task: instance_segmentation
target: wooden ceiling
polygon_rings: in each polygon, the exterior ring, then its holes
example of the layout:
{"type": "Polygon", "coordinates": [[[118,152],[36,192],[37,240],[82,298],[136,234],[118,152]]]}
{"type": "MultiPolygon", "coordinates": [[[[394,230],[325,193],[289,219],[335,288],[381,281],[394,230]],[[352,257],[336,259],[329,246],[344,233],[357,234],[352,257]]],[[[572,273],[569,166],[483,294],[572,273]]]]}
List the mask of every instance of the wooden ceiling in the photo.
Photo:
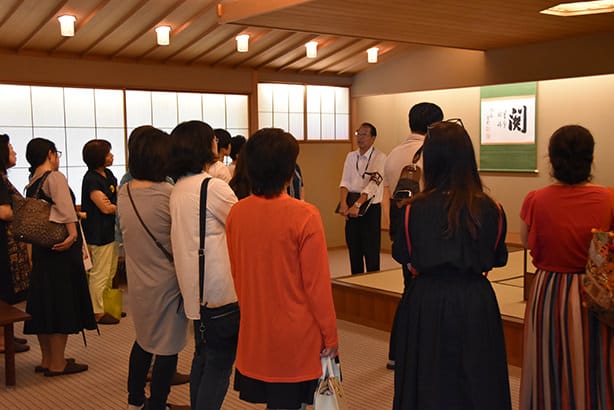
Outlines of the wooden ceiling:
{"type": "Polygon", "coordinates": [[[107,0],[0,0],[0,52],[8,53],[119,61],[150,62],[176,65],[199,66],[352,76],[373,66],[367,63],[366,50],[374,45],[380,49],[379,61],[384,62],[427,45],[479,50],[488,50],[614,31],[614,14],[571,17],[558,17],[539,14],[539,10],[555,5],[558,1],[530,0],[476,0],[466,1],[444,0],[434,1],[416,0],[107,0]],[[57,17],[68,13],[77,17],[75,37],[61,37],[57,17]],[[171,45],[157,46],[154,29],[161,25],[171,25],[171,45]],[[243,33],[250,34],[249,52],[241,54],[236,51],[235,36],[243,33]],[[317,59],[306,58],[304,43],[315,39],[319,44],[317,59]]]}

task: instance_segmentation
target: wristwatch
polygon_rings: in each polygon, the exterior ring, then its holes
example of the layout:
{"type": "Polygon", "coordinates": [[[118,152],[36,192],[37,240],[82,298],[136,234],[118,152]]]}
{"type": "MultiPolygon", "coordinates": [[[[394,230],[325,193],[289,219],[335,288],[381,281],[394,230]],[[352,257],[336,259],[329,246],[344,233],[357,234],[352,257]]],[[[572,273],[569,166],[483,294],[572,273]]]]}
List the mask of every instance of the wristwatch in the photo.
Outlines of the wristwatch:
{"type": "Polygon", "coordinates": [[[360,208],[362,204],[363,203],[361,203],[357,201],[353,204],[353,205],[358,208],[360,208]]]}

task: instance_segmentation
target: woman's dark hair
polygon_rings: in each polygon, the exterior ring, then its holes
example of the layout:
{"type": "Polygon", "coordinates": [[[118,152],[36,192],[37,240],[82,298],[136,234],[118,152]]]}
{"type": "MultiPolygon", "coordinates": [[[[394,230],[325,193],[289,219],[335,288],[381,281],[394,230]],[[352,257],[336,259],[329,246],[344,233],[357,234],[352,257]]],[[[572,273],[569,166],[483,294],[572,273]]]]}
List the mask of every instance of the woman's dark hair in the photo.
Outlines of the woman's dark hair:
{"type": "Polygon", "coordinates": [[[295,138],[290,134],[281,129],[275,128],[263,128],[252,135],[245,144],[245,154],[249,179],[253,194],[269,198],[280,195],[288,182],[293,176],[297,157],[299,152],[299,145],[295,138]]]}
{"type": "Polygon", "coordinates": [[[243,146],[240,153],[239,157],[236,161],[236,165],[234,170],[234,174],[229,182],[229,186],[231,187],[238,199],[243,199],[251,194],[251,190],[247,167],[247,160],[245,150],[246,152],[245,146],[243,146]]]}
{"type": "Polygon", "coordinates": [[[214,133],[215,135],[218,139],[218,149],[220,148],[227,149],[231,144],[231,134],[227,131],[225,129],[217,128],[219,129],[214,129],[214,133]]]}
{"type": "Polygon", "coordinates": [[[592,135],[589,130],[579,125],[568,125],[560,128],[554,132],[550,139],[548,149],[549,156],[552,167],[552,175],[560,182],[570,185],[589,181],[592,179],[591,170],[593,160],[594,146],[594,140],[592,135]]]}
{"type": "Polygon", "coordinates": [[[171,177],[176,180],[189,174],[196,174],[202,172],[206,164],[210,164],[216,161],[216,156],[212,149],[214,135],[213,130],[209,125],[201,121],[194,120],[181,123],[175,127],[171,133],[171,177]]]}
{"type": "Polygon", "coordinates": [[[168,167],[170,148],[170,136],[165,132],[148,125],[136,128],[132,131],[129,137],[129,170],[132,177],[136,179],[157,182],[165,181],[168,174],[168,167]]]}
{"type": "Polygon", "coordinates": [[[6,134],[0,134],[0,172],[4,173],[8,170],[9,152],[9,147],[8,149],[9,141],[9,136],[6,134]]]}
{"type": "Polygon", "coordinates": [[[447,200],[447,225],[445,234],[448,238],[462,230],[467,229],[473,238],[477,238],[477,232],[480,225],[479,215],[481,202],[485,200],[495,204],[483,191],[482,183],[478,173],[474,150],[471,139],[462,125],[450,122],[437,122],[430,127],[424,142],[423,160],[425,188],[423,195],[419,194],[416,198],[429,195],[435,192],[444,193],[447,200]]]}
{"type": "Polygon", "coordinates": [[[89,170],[94,170],[105,166],[106,160],[106,156],[110,153],[111,149],[111,144],[109,141],[102,139],[95,139],[87,142],[84,146],[82,150],[82,154],[83,160],[87,166],[89,170]]]}
{"type": "Polygon", "coordinates": [[[233,161],[235,161],[240,153],[242,148],[246,142],[246,138],[241,135],[237,135],[231,138],[231,152],[229,156],[230,156],[233,161]]]}
{"type": "Polygon", "coordinates": [[[26,149],[26,159],[30,165],[29,169],[30,175],[33,175],[36,169],[46,161],[48,156],[49,152],[56,153],[57,149],[55,145],[52,141],[42,138],[34,138],[28,142],[26,149]]]}

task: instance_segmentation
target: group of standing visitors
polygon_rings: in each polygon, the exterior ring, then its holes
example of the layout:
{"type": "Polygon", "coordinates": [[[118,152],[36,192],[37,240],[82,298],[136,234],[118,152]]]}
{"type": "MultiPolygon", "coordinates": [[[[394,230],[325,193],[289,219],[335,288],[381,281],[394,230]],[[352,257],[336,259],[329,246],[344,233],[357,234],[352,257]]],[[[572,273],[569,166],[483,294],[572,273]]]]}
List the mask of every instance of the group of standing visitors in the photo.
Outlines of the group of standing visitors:
{"type": "MultiPolygon", "coordinates": [[[[390,195],[390,229],[393,257],[403,266],[404,290],[393,323],[387,367],[396,371],[393,409],[510,409],[511,405],[507,365],[501,317],[495,295],[486,274],[493,268],[507,263],[506,216],[502,207],[486,193],[480,178],[471,140],[460,119],[444,120],[442,109],[431,103],[418,103],[409,112],[411,135],[382,160],[373,145],[376,134],[373,124],[363,123],[356,134],[358,149],[347,155],[340,185],[340,205],[337,211],[346,218],[346,235],[352,274],[379,270],[379,216],[374,223],[378,226],[368,233],[370,208],[378,212],[381,200],[378,173],[382,177],[384,190],[390,195]],[[421,173],[419,192],[408,195],[409,206],[396,206],[397,198],[392,196],[403,168],[413,162],[421,173]],[[369,200],[371,204],[364,214],[360,208],[369,200]]],[[[526,308],[520,403],[520,409],[610,409],[614,404],[614,329],[601,322],[582,305],[581,283],[587,261],[592,229],[610,230],[614,228],[614,198],[611,190],[591,183],[594,142],[589,130],[573,124],[556,130],[550,139],[548,152],[555,183],[526,195],[521,212],[521,240],[531,253],[537,273],[526,308]]]]}
{"type": "MultiPolygon", "coordinates": [[[[82,191],[83,232],[92,252],[93,268],[86,274],[82,257],[83,240],[73,195],[64,176],[58,172],[61,154],[50,140],[34,137],[25,149],[31,175],[25,194],[51,203],[50,221],[66,225],[67,238],[50,248],[33,245],[30,259],[23,244],[11,238],[12,196],[19,195],[6,176],[6,170],[16,164],[16,155],[6,135],[0,136],[0,228],[1,299],[11,304],[27,298],[26,311],[33,316],[24,326],[24,333],[37,335],[42,359],[34,370],[49,377],[86,371],[88,366],[64,355],[68,336],[114,322],[104,313],[104,291],[110,288],[117,264],[114,229],[117,215],[125,249],[129,299],[136,335],[129,358],[128,408],[165,409],[179,354],[184,349],[189,320],[194,331],[194,350],[190,378],[190,404],[193,409],[221,409],[235,365],[234,387],[243,401],[265,404],[268,409],[302,409],[311,402],[321,371],[320,357],[335,357],[339,345],[324,230],[318,208],[302,200],[302,174],[296,162],[300,148],[294,136],[277,128],[262,129],[246,140],[234,140],[200,120],[178,124],[170,135],[149,125],[136,128],[129,137],[129,181],[118,190],[116,178],[108,168],[114,160],[108,141],[90,140],[82,151],[87,168],[82,191]],[[234,165],[231,171],[220,161],[219,140],[227,146],[234,165]],[[151,368],[150,398],[146,398],[145,386],[151,368]],[[232,156],[233,141],[242,148],[232,156]]],[[[507,219],[503,207],[487,193],[480,178],[472,141],[460,119],[444,120],[442,109],[431,103],[419,103],[408,112],[411,135],[387,156],[374,148],[377,132],[373,123],[362,123],[356,134],[358,147],[345,158],[338,213],[344,216],[352,273],[379,270],[380,204],[385,191],[391,191],[404,165],[413,160],[421,171],[420,192],[412,193],[409,205],[389,208],[393,258],[403,267],[404,289],[395,317],[390,342],[388,367],[395,370],[393,409],[512,409],[501,314],[487,272],[507,263],[507,219]]],[[[520,409],[610,409],[614,401],[614,331],[583,307],[581,287],[592,229],[614,229],[614,196],[610,189],[590,183],[595,141],[587,129],[573,124],[554,131],[547,148],[554,184],[528,193],[521,207],[520,235],[538,270],[526,307],[520,409]]]]}

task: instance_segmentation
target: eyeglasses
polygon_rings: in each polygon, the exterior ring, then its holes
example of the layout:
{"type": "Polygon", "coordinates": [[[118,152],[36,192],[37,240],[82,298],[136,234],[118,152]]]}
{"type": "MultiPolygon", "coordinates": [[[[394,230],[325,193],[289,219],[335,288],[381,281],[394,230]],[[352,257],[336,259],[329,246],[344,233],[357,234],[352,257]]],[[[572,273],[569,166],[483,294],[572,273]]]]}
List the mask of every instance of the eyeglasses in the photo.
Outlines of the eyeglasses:
{"type": "Polygon", "coordinates": [[[355,136],[360,137],[371,137],[371,134],[367,132],[363,132],[355,131],[355,136]]]}
{"type": "Polygon", "coordinates": [[[427,127],[427,137],[430,136],[430,130],[436,126],[437,124],[446,123],[450,123],[460,125],[463,129],[465,128],[463,123],[461,119],[459,118],[450,118],[452,119],[442,120],[443,121],[433,123],[427,127]]]}
{"type": "Polygon", "coordinates": [[[57,150],[56,153],[58,156],[58,158],[62,157],[62,151],[57,150]]]}

